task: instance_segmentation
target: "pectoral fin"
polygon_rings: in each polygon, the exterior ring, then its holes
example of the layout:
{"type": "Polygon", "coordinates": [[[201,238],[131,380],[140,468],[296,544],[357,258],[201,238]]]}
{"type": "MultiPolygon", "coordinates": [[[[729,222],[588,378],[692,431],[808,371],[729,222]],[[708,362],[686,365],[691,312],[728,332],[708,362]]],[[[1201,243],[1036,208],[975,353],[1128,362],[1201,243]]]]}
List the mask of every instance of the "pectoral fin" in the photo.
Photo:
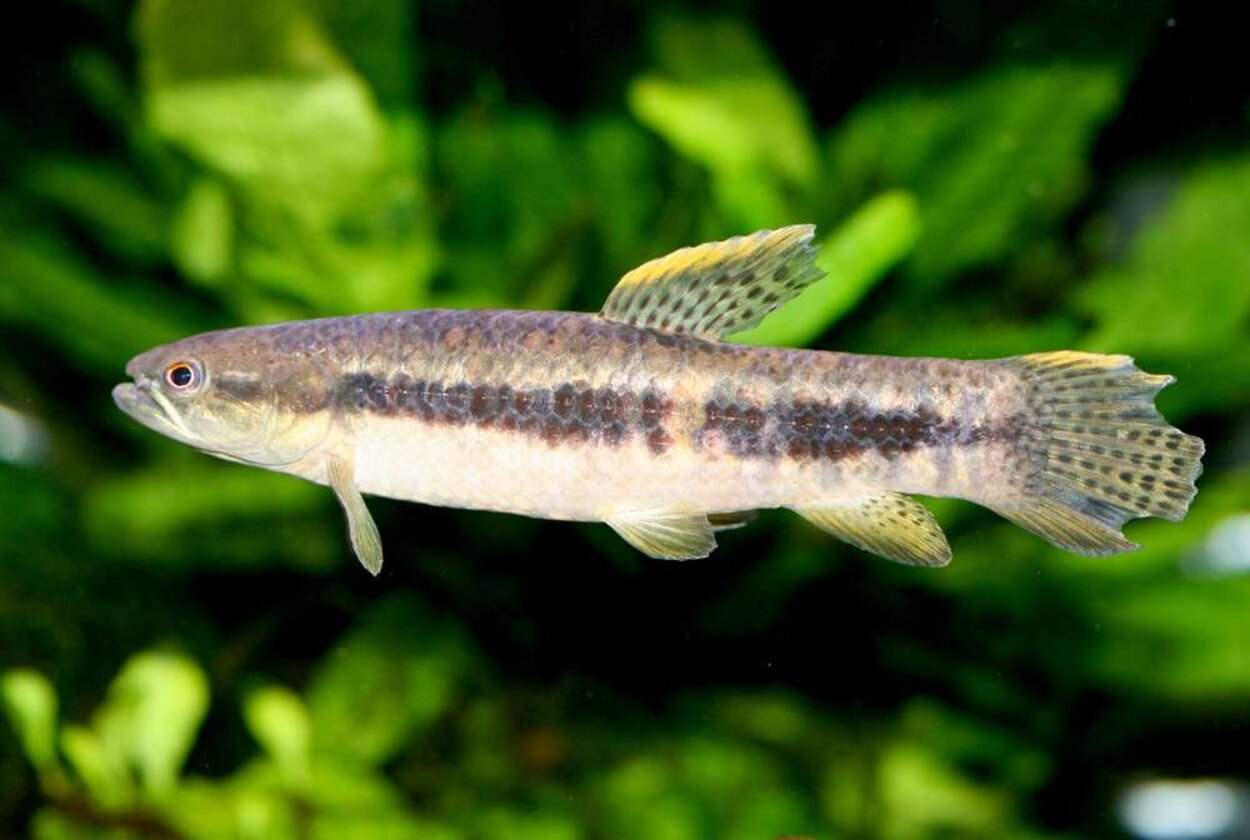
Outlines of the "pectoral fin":
{"type": "Polygon", "coordinates": [[[355,482],[353,465],[344,458],[331,458],[326,466],[328,480],[345,512],[352,548],[365,569],[375,576],[380,572],[383,561],[382,543],[375,523],[355,482]]]}
{"type": "Polygon", "coordinates": [[[607,519],[606,523],[635,548],[653,558],[681,560],[705,558],[716,546],[712,525],[705,514],[675,513],[659,511],[622,513],[607,519]]]}
{"type": "Polygon", "coordinates": [[[840,539],[864,550],[901,563],[920,566],[944,566],[950,562],[951,552],[941,528],[928,510],[918,502],[900,493],[885,492],[852,500],[793,509],[813,524],[840,539]]]}

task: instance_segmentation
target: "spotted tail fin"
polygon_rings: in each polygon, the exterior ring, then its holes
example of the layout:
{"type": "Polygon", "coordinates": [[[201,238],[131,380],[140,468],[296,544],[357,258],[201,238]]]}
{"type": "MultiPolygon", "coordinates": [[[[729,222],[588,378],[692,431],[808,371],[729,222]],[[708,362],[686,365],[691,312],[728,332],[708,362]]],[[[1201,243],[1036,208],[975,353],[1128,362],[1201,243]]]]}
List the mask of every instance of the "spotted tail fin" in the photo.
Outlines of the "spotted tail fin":
{"type": "Polygon", "coordinates": [[[1027,444],[1031,470],[1022,495],[1009,503],[990,505],[996,512],[1065,549],[1089,555],[1111,554],[1138,548],[1120,532],[1125,522],[1138,516],[1182,520],[1196,492],[1195,481],[1202,471],[1203,441],[1170,426],[1154,405],[1154,396],[1174,378],[1143,373],[1128,356],[1061,351],[1009,358],[1001,363],[1016,368],[1027,383],[1037,428],[1027,444]]]}

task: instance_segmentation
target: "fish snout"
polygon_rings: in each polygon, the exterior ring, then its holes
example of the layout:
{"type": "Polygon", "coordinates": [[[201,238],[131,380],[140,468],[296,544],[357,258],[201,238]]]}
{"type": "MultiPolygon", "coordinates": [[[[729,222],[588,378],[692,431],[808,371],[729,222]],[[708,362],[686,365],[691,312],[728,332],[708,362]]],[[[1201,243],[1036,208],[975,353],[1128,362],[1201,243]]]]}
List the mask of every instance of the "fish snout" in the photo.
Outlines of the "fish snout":
{"type": "Polygon", "coordinates": [[[144,392],[141,386],[132,382],[124,382],[115,386],[112,391],[112,397],[118,408],[135,419],[141,419],[143,408],[149,412],[155,407],[151,399],[144,392]]]}
{"type": "Polygon", "coordinates": [[[134,393],[136,386],[132,383],[121,383],[112,388],[112,396],[115,403],[119,407],[123,407],[126,402],[134,398],[134,393]]]}

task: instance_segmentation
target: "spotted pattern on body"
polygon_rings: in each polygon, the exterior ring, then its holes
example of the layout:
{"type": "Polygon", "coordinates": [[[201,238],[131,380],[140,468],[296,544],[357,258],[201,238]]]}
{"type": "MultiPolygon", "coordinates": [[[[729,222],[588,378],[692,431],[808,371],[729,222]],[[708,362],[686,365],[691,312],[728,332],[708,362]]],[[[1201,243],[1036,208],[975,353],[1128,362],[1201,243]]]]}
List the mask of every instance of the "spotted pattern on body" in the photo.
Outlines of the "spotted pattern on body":
{"type": "Polygon", "coordinates": [[[987,442],[1014,441],[1027,426],[1023,418],[1011,417],[991,426],[972,424],[938,414],[934,409],[923,404],[913,409],[876,410],[862,401],[825,402],[801,399],[780,400],[764,405],[744,400],[711,399],[704,404],[704,423],[695,435],[696,447],[702,447],[715,433],[721,436],[732,454],[743,459],[787,457],[799,461],[827,460],[836,461],[872,452],[889,460],[923,447],[955,447],[987,442]]]}
{"type": "MultiPolygon", "coordinates": [[[[547,388],[515,389],[508,385],[430,382],[401,374],[388,376],[359,372],[341,376],[332,396],[333,405],[349,411],[367,411],[384,416],[409,416],[429,423],[484,428],[535,436],[552,446],[590,442],[612,447],[640,438],[654,455],[662,455],[672,447],[680,431],[671,424],[674,402],[668,394],[653,387],[636,392],[564,382],[547,388]]],[[[837,461],[872,453],[890,460],[923,447],[952,447],[1016,439],[1026,427],[1023,418],[1010,417],[993,426],[966,424],[923,405],[911,410],[876,410],[862,401],[825,402],[800,399],[755,403],[748,400],[710,399],[703,404],[703,421],[690,438],[696,451],[707,449],[713,435],[719,436],[730,454],[742,459],[785,458],[800,461],[837,461]]]]}
{"type": "Polygon", "coordinates": [[[429,423],[457,426],[473,425],[477,427],[540,437],[551,446],[569,443],[596,443],[614,447],[635,436],[642,438],[655,455],[664,454],[674,441],[666,423],[672,411],[672,399],[654,387],[638,392],[586,387],[565,382],[550,388],[515,389],[508,385],[430,382],[399,374],[388,377],[359,371],[340,378],[332,401],[340,409],[371,412],[385,416],[405,415],[429,423]]]}

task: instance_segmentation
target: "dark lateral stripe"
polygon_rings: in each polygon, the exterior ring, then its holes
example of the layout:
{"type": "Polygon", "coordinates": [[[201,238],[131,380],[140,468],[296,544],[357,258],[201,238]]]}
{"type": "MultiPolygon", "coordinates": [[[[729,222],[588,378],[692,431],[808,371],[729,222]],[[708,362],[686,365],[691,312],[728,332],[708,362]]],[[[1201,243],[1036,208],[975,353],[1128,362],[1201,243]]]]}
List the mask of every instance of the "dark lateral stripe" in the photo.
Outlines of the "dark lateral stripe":
{"type": "Polygon", "coordinates": [[[712,400],[705,403],[705,421],[695,437],[697,447],[712,433],[721,435],[732,453],[741,458],[764,458],[787,457],[802,460],[840,460],[872,451],[889,459],[925,446],[960,446],[990,440],[1011,439],[1020,432],[1015,420],[998,427],[975,427],[962,425],[925,407],[910,411],[895,410],[885,411],[876,410],[861,402],[824,403],[808,401],[775,402],[764,407],[747,402],[712,400]]]}
{"type": "Polygon", "coordinates": [[[345,410],[369,411],[385,415],[408,415],[426,422],[460,426],[469,425],[538,436],[551,445],[576,442],[592,442],[615,446],[637,435],[658,455],[666,451],[674,440],[665,425],[673,403],[664,393],[651,387],[641,392],[627,392],[604,388],[580,388],[566,382],[556,387],[521,390],[505,385],[471,385],[465,382],[447,383],[411,379],[403,374],[385,378],[362,372],[344,376],[335,387],[334,404],[345,410]]]}
{"type": "Polygon", "coordinates": [[[227,375],[219,375],[214,378],[214,386],[219,390],[238,400],[249,401],[260,399],[265,393],[264,387],[258,379],[227,375]]]}

